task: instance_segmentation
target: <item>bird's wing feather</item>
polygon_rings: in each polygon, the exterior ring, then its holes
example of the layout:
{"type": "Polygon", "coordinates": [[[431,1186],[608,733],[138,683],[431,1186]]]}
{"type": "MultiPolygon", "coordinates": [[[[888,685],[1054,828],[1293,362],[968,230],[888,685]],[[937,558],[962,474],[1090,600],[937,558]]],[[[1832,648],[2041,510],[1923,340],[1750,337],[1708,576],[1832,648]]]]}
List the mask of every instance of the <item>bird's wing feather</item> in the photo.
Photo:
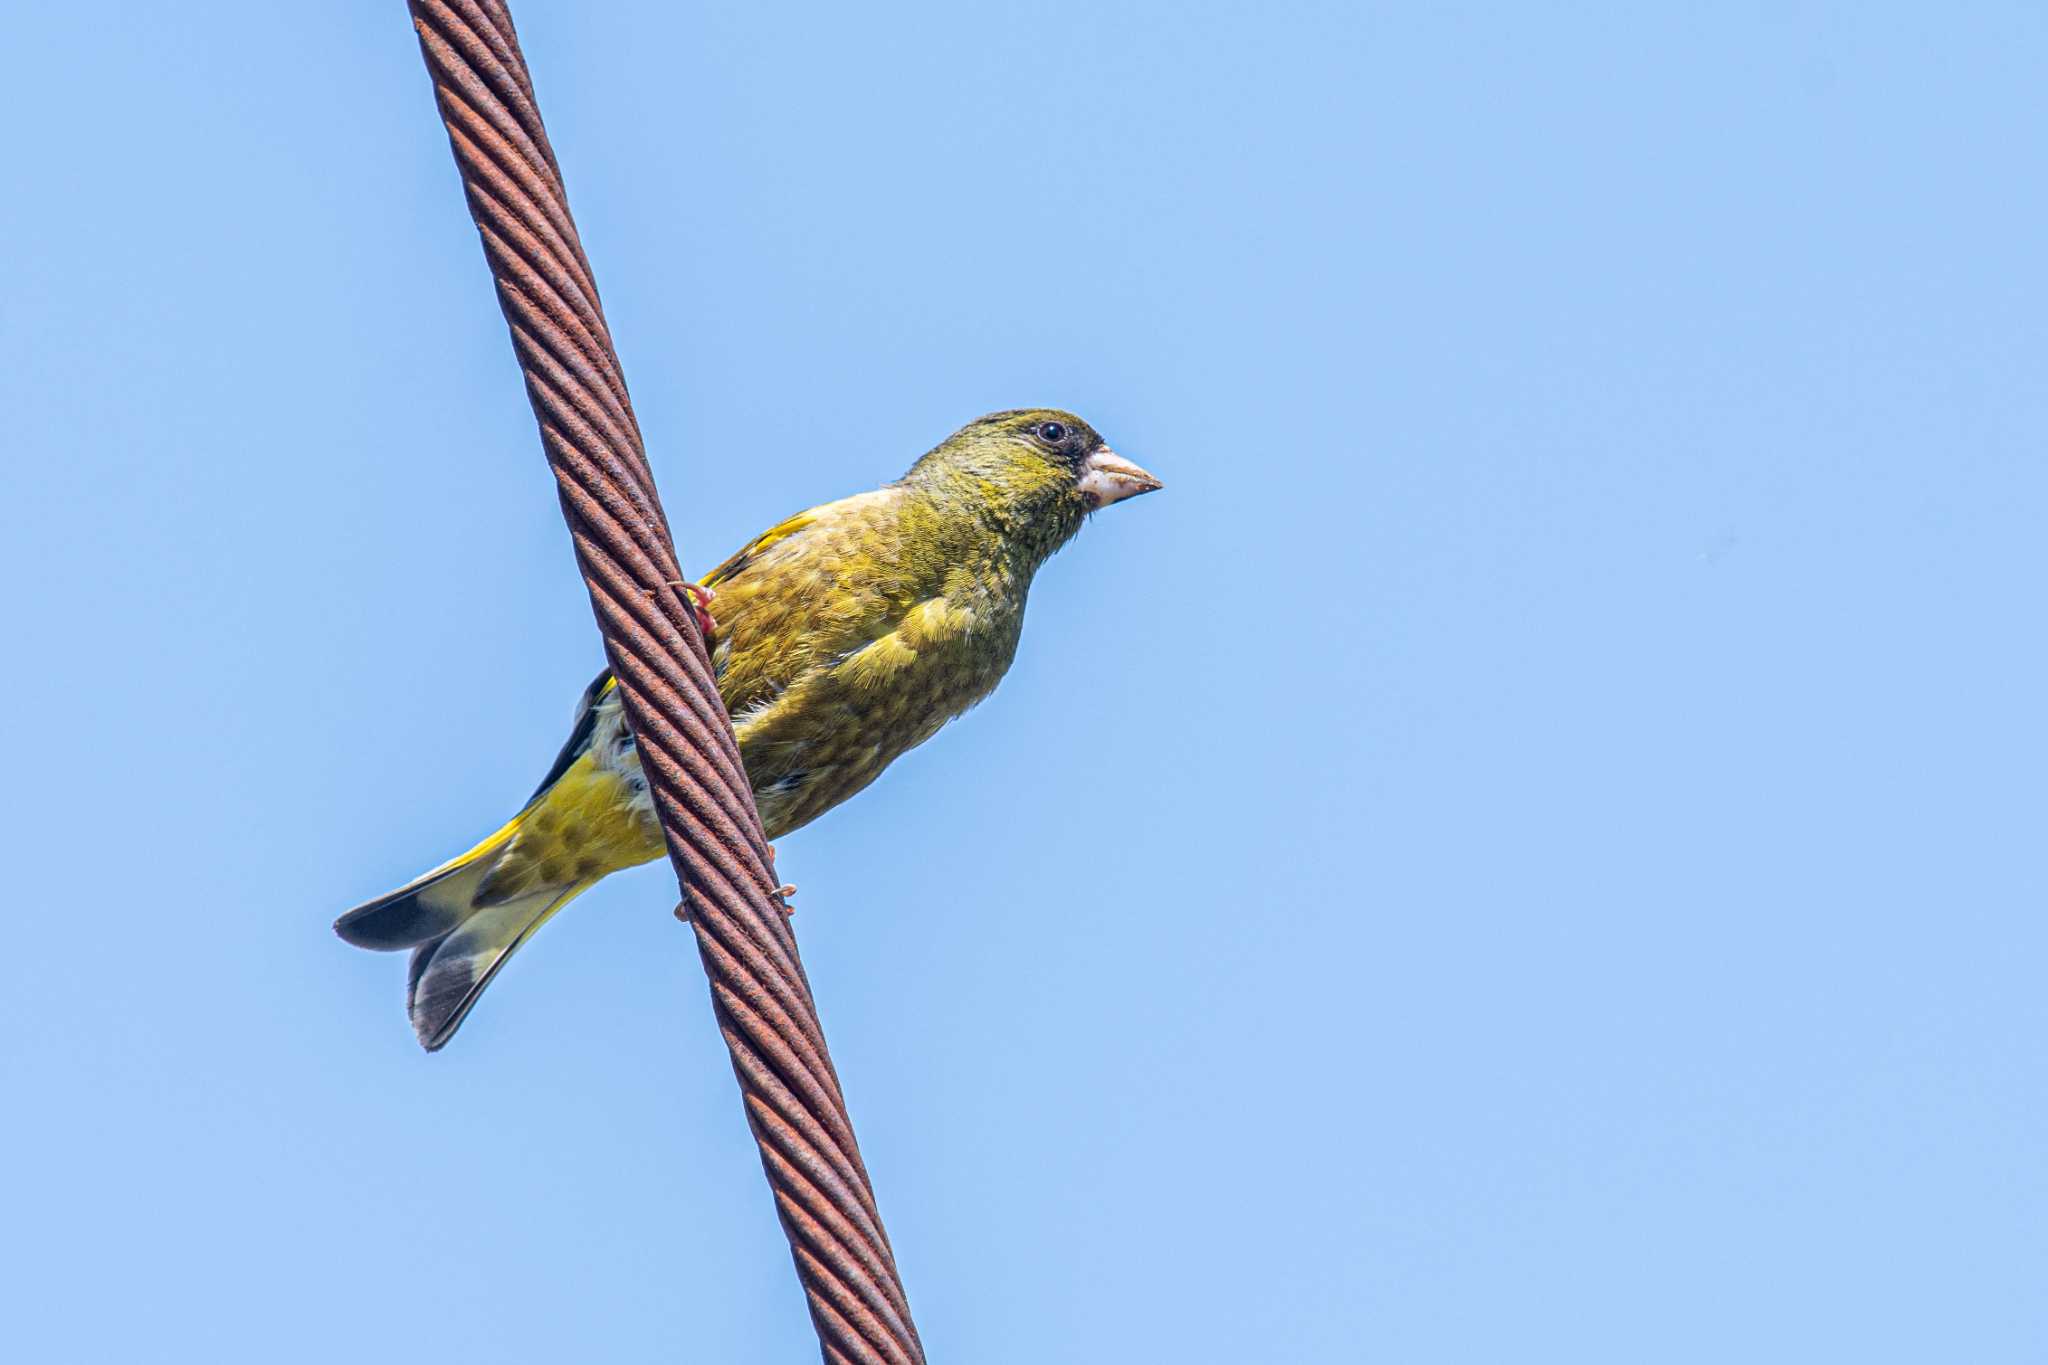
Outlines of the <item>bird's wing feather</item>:
{"type": "Polygon", "coordinates": [[[607,667],[587,686],[578,700],[571,732],[557,756],[529,799],[530,806],[562,776],[589,745],[596,725],[598,702],[616,683],[607,667]]]}

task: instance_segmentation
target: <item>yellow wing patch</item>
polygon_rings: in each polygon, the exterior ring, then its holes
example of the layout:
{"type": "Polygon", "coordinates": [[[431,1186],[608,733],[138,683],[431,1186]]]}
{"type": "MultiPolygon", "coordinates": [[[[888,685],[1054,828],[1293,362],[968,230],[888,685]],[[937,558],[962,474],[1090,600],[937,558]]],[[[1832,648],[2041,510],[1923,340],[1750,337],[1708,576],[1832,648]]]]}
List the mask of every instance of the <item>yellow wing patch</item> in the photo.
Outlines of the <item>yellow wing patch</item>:
{"type": "Polygon", "coordinates": [[[702,586],[713,587],[737,574],[762,552],[774,544],[804,529],[816,520],[815,508],[795,515],[767,530],[699,580],[702,586]]]}

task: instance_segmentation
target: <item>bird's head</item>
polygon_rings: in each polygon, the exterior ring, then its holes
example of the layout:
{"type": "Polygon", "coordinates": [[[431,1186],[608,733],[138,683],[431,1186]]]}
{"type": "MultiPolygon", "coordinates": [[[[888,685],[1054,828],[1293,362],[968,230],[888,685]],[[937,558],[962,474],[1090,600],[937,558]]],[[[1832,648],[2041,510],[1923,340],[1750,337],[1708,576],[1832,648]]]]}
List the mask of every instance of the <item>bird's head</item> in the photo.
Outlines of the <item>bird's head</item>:
{"type": "Polygon", "coordinates": [[[918,461],[903,481],[965,505],[1006,534],[1049,554],[1074,534],[1090,512],[1162,487],[1159,479],[1115,453],[1092,427],[1073,414],[1055,409],[1024,409],[991,414],[966,425],[918,461]]]}

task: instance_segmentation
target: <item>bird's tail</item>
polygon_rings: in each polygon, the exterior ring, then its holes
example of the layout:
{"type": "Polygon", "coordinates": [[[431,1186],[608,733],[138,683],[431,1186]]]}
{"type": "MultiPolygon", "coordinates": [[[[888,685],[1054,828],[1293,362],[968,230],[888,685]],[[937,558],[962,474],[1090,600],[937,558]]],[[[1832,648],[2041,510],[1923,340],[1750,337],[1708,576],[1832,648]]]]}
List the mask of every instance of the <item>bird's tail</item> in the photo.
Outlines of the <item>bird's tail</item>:
{"type": "Polygon", "coordinates": [[[505,961],[556,911],[595,882],[596,877],[554,884],[538,881],[525,866],[517,876],[507,855],[528,812],[524,813],[466,853],[405,886],[345,913],[334,923],[337,934],[352,945],[381,950],[412,949],[407,1002],[409,1016],[421,1044],[431,1052],[444,1047],[505,961]]]}

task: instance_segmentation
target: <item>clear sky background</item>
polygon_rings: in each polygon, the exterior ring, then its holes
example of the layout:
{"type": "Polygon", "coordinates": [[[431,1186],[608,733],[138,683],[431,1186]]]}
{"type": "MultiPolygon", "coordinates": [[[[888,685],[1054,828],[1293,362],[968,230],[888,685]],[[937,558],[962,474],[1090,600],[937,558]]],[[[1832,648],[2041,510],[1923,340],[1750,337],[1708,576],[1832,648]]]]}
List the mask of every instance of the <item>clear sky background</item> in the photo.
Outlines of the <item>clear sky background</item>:
{"type": "MultiPolygon", "coordinates": [[[[1484,6],[1101,4],[756,7],[518,0],[516,12],[686,563],[705,568],[782,514],[887,480],[966,418],[1021,403],[1072,406],[1169,488],[1100,517],[1040,577],[1018,663],[997,697],[782,849],[806,958],[925,1339],[935,1362],[2036,1362],[2048,1357],[2048,932],[2042,922],[2048,374],[2048,20],[2036,5],[1484,6]]],[[[403,961],[342,946],[328,921],[491,829],[545,768],[601,653],[402,5],[19,6],[0,57],[8,184],[0,203],[9,944],[0,964],[0,1354],[20,1360],[800,1362],[815,1350],[665,865],[610,880],[522,953],[446,1053],[423,1056],[401,1015],[403,961]]]]}

